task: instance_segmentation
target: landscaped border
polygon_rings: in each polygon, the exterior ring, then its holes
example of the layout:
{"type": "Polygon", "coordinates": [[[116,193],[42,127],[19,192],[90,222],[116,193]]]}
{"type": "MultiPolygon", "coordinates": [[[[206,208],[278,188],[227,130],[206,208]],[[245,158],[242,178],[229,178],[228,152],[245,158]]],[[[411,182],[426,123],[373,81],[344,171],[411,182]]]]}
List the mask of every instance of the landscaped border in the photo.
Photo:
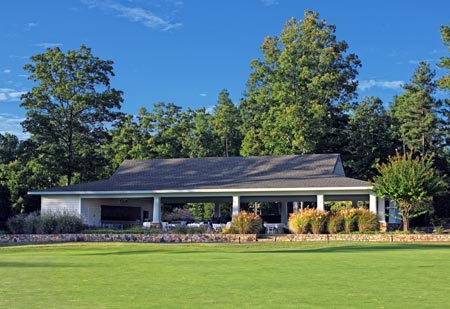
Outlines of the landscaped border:
{"type": "Polygon", "coordinates": [[[82,242],[129,242],[152,243],[244,243],[262,241],[268,242],[273,241],[292,241],[296,242],[303,241],[342,241],[385,242],[450,242],[450,234],[397,234],[383,233],[381,234],[283,234],[267,235],[260,237],[255,234],[8,234],[0,235],[0,244],[17,244],[40,243],[82,242]]]}

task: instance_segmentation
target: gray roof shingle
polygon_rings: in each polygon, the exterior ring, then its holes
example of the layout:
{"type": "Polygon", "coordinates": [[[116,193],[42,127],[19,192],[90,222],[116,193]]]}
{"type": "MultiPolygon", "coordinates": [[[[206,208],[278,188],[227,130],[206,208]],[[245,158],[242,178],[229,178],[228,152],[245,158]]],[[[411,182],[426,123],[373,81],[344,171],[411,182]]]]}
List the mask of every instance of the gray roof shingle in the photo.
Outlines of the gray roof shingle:
{"type": "Polygon", "coordinates": [[[368,187],[368,182],[345,177],[336,166],[341,164],[339,154],[313,154],[307,155],[236,157],[183,158],[177,159],[126,160],[109,179],[63,187],[42,190],[38,192],[66,192],[87,191],[91,192],[112,191],[141,191],[174,190],[217,189],[290,188],[344,187],[368,187]]]}

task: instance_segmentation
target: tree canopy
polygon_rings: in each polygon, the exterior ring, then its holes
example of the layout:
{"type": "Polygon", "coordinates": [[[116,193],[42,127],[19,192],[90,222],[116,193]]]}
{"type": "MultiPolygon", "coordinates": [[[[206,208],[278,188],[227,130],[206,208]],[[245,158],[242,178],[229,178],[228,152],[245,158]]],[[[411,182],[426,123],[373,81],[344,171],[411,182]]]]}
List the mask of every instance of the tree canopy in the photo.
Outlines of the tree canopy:
{"type": "Polygon", "coordinates": [[[399,154],[389,157],[388,162],[377,165],[377,170],[379,174],[373,178],[373,190],[378,196],[388,198],[395,203],[395,207],[399,210],[402,218],[404,231],[408,231],[409,227],[409,220],[422,214],[428,212],[434,196],[442,195],[446,193],[447,184],[444,179],[433,166],[433,161],[430,156],[418,157],[414,157],[413,150],[409,153],[399,154]]]}
{"type": "Polygon", "coordinates": [[[98,177],[98,168],[102,166],[101,154],[97,151],[100,145],[107,142],[107,124],[116,121],[120,116],[119,110],[122,101],[121,92],[110,86],[110,77],[114,75],[112,66],[113,62],[109,60],[102,60],[92,54],[89,48],[81,46],[79,50],[71,50],[64,53],[58,48],[49,49],[44,53],[30,57],[32,63],[25,65],[24,69],[30,73],[29,79],[38,84],[21,97],[23,101],[21,105],[27,110],[26,118],[22,124],[25,130],[31,134],[31,139],[38,143],[37,150],[39,154],[48,158],[47,162],[56,175],[65,177],[65,182],[69,185],[73,182],[74,174],[78,174],[79,180],[89,180],[98,177]],[[99,162],[101,166],[91,166],[99,162]]]}
{"type": "Polygon", "coordinates": [[[244,99],[241,103],[241,111],[243,122],[243,133],[244,137],[241,150],[242,155],[286,154],[334,151],[328,142],[339,140],[340,130],[333,130],[341,121],[345,109],[356,95],[356,75],[360,62],[355,54],[347,54],[348,44],[344,41],[338,41],[335,34],[337,27],[328,24],[326,20],[320,20],[317,12],[305,11],[304,17],[300,22],[293,18],[287,22],[279,37],[275,36],[266,37],[261,47],[263,58],[251,61],[251,72],[244,99]]]}

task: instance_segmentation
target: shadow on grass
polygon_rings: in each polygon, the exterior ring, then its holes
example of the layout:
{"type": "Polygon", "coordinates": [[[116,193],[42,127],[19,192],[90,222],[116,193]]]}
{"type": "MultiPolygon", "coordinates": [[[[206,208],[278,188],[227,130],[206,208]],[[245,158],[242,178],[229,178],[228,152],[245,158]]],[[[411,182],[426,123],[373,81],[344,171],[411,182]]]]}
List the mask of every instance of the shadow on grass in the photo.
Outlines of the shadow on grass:
{"type": "Polygon", "coordinates": [[[0,260],[0,268],[6,267],[5,268],[11,267],[16,268],[67,268],[90,267],[94,265],[82,265],[67,263],[49,263],[27,262],[1,262],[0,260]]]}
{"type": "Polygon", "coordinates": [[[348,253],[369,252],[390,251],[413,250],[446,250],[450,251],[450,244],[416,244],[400,243],[402,244],[378,245],[364,245],[360,246],[356,245],[340,246],[336,246],[332,244],[328,247],[313,248],[285,249],[261,250],[256,250],[248,251],[248,253],[280,254],[291,253],[301,254],[314,253],[348,253]]]}

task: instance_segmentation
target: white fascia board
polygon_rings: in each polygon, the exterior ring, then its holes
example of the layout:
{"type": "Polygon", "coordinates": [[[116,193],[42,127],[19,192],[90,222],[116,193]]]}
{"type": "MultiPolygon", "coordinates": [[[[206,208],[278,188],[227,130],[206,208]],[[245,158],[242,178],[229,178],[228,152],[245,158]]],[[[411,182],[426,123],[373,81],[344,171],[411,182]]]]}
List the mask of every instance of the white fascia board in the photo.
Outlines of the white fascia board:
{"type": "Polygon", "coordinates": [[[354,194],[371,191],[374,188],[371,186],[364,186],[360,187],[327,187],[305,188],[262,188],[240,189],[203,189],[181,190],[159,190],[137,191],[76,191],[49,192],[41,191],[29,192],[30,195],[78,195],[89,196],[93,195],[97,196],[114,195],[121,196],[128,195],[132,195],[136,197],[151,197],[155,195],[182,195],[205,194],[209,195],[214,194],[229,195],[233,193],[249,195],[249,194],[256,193],[260,194],[263,193],[269,194],[284,193],[298,194],[299,193],[320,194],[327,193],[340,194],[338,193],[347,194],[353,192],[354,194]]]}

